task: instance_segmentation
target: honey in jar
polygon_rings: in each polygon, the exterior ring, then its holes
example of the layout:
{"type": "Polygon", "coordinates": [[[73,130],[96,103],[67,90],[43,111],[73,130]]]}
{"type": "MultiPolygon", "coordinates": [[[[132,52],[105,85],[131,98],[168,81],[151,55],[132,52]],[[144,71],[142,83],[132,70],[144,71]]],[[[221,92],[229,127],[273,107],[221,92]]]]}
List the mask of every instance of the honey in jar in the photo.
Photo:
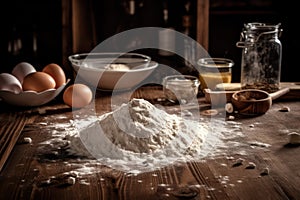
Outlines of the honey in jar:
{"type": "Polygon", "coordinates": [[[232,60],[224,58],[203,58],[198,60],[199,72],[199,79],[201,83],[201,88],[202,90],[208,88],[214,90],[216,86],[217,85],[221,83],[231,83],[232,77],[232,66],[235,64],[232,60]]]}

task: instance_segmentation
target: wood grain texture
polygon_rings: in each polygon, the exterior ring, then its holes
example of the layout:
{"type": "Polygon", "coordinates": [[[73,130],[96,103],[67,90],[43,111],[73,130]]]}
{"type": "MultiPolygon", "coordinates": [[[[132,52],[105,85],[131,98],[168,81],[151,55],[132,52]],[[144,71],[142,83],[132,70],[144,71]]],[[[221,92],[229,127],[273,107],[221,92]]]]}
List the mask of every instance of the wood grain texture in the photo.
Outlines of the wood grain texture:
{"type": "Polygon", "coordinates": [[[24,114],[20,113],[10,113],[6,114],[0,114],[0,171],[2,170],[3,166],[8,158],[22,131],[22,130],[26,123],[26,117],[24,114]]]}
{"type": "MultiPolygon", "coordinates": [[[[60,127],[74,119],[74,113],[59,102],[42,107],[38,109],[43,111],[37,112],[35,108],[30,115],[22,116],[8,112],[2,112],[1,124],[7,124],[6,127],[16,130],[22,130],[20,136],[0,174],[0,189],[1,199],[98,199],[112,200],[117,199],[131,200],[184,199],[241,199],[245,200],[260,199],[299,199],[300,193],[300,163],[297,156],[300,152],[299,146],[289,146],[287,134],[292,131],[300,132],[300,101],[276,101],[265,115],[254,117],[244,117],[236,114],[234,121],[240,124],[243,135],[242,141],[247,147],[242,155],[238,151],[243,150],[236,147],[236,151],[224,152],[222,156],[176,163],[150,171],[138,174],[127,173],[107,166],[92,159],[82,158],[65,154],[63,148],[45,153],[40,149],[48,147],[46,141],[53,139],[53,129],[51,125],[56,124],[60,127]],[[24,137],[32,138],[32,144],[22,143],[24,137]],[[281,107],[289,107],[291,112],[280,112],[281,107]],[[250,162],[256,164],[254,169],[246,169],[250,162]],[[237,159],[243,159],[242,165],[235,165],[237,159]],[[262,174],[265,168],[269,168],[269,174],[262,174]],[[74,179],[74,184],[67,183],[74,179]]],[[[116,98],[144,98],[156,104],[164,104],[157,100],[163,98],[163,93],[160,86],[145,86],[136,91],[116,94],[116,98]]],[[[99,115],[112,110],[111,94],[106,92],[97,92],[95,103],[95,110],[99,115]]],[[[165,102],[166,109],[179,106],[170,105],[165,102]]],[[[199,97],[199,102],[202,102],[203,97],[199,97]]],[[[2,144],[4,139],[0,139],[2,144]]],[[[68,131],[63,129],[59,131],[68,131]]]]}
{"type": "Polygon", "coordinates": [[[208,51],[209,47],[209,0],[198,0],[197,3],[197,42],[201,45],[202,45],[205,50],[208,51]]]}

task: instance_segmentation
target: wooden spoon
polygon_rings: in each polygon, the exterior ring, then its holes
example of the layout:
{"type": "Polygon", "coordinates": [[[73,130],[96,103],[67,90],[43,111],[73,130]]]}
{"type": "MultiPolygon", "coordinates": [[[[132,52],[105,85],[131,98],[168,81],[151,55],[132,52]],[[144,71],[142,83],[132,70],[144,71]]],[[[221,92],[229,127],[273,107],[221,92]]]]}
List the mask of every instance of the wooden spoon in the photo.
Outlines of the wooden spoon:
{"type": "Polygon", "coordinates": [[[255,89],[247,89],[234,92],[232,96],[232,103],[234,107],[240,114],[247,115],[261,115],[266,113],[270,108],[272,104],[272,101],[289,92],[289,88],[284,88],[272,93],[267,93],[266,91],[255,89]]]}

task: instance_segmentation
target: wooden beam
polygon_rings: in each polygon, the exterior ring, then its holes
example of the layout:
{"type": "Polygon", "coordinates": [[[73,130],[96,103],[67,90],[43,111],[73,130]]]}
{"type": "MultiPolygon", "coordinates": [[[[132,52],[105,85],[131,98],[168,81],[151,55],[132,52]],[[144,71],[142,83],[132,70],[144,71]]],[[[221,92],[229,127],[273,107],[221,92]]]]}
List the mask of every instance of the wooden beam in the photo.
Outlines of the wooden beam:
{"type": "Polygon", "coordinates": [[[209,0],[197,0],[197,38],[196,38],[199,43],[200,44],[202,45],[204,49],[208,50],[209,44],[209,0]]]}

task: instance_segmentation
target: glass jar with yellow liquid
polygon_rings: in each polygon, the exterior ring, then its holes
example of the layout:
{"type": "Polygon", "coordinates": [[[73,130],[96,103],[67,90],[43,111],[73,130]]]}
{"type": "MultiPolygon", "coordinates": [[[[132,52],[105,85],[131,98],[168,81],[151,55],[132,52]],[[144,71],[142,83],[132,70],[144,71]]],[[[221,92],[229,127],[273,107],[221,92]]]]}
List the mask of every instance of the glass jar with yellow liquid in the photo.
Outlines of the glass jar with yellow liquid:
{"type": "Polygon", "coordinates": [[[231,83],[232,77],[232,67],[234,66],[234,62],[232,60],[224,58],[200,58],[197,63],[198,65],[199,79],[201,83],[201,90],[203,90],[207,88],[213,90],[217,87],[215,86],[222,83],[231,83]]]}

